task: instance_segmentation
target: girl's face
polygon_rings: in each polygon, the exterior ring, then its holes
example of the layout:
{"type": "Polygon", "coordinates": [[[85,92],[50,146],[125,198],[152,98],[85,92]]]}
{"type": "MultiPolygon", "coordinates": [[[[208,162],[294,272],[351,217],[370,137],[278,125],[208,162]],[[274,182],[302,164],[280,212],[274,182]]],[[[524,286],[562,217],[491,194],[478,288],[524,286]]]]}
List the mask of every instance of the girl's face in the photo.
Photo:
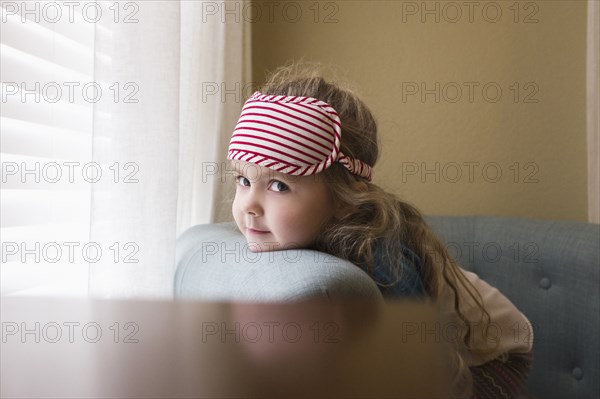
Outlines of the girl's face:
{"type": "Polygon", "coordinates": [[[258,165],[240,161],[231,161],[236,173],[236,193],[232,208],[233,215],[239,229],[245,236],[251,251],[257,252],[306,247],[313,242],[321,230],[336,214],[334,205],[323,179],[319,174],[310,176],[294,176],[286,175],[258,165]]]}

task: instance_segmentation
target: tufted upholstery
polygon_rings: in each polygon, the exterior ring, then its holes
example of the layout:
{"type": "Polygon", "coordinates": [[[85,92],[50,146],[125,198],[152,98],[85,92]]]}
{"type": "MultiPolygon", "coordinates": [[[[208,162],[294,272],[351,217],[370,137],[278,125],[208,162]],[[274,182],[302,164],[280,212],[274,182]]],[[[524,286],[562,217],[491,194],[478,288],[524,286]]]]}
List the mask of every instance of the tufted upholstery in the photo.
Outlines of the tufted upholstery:
{"type": "Polygon", "coordinates": [[[534,328],[534,362],[529,384],[530,391],[540,398],[597,398],[600,391],[600,349],[599,345],[600,291],[600,225],[560,221],[547,221],[527,219],[473,216],[469,217],[428,217],[430,225],[446,243],[448,249],[464,268],[473,271],[508,297],[530,320],[534,328]]]}
{"type": "MultiPolygon", "coordinates": [[[[468,217],[429,217],[428,222],[446,243],[449,251],[465,269],[473,271],[507,296],[530,320],[534,328],[534,363],[529,382],[530,391],[539,398],[590,398],[598,396],[600,381],[599,319],[600,315],[600,226],[584,223],[534,220],[530,219],[472,216],[468,217]]],[[[276,251],[256,258],[248,251],[243,238],[231,223],[195,226],[179,237],[177,248],[177,269],[174,288],[176,297],[216,300],[290,300],[315,296],[361,296],[379,298],[379,292],[368,276],[348,262],[312,251],[276,251]]],[[[514,330],[515,339],[527,339],[519,329],[514,330]]]]}

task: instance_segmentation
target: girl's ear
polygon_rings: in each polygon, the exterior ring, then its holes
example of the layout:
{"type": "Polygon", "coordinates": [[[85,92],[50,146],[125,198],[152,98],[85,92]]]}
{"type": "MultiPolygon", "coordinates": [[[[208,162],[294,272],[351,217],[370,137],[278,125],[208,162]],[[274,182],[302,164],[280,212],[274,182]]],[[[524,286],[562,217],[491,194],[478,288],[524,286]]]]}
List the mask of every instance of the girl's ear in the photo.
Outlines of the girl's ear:
{"type": "Polygon", "coordinates": [[[365,182],[361,180],[362,181],[358,181],[352,184],[352,189],[356,191],[360,191],[363,192],[368,190],[368,186],[365,182]]]}
{"type": "MultiPolygon", "coordinates": [[[[340,205],[336,208],[335,216],[338,220],[354,212],[355,208],[351,205],[340,205]]],[[[367,184],[363,181],[359,181],[352,184],[352,190],[359,191],[363,192],[368,190],[367,184]]]]}
{"type": "Polygon", "coordinates": [[[346,216],[352,213],[353,209],[354,208],[349,205],[348,205],[344,207],[340,207],[335,211],[335,215],[334,215],[337,220],[341,220],[342,219],[346,216]]]}
{"type": "Polygon", "coordinates": [[[354,207],[341,201],[336,201],[335,205],[334,218],[337,220],[341,220],[354,211],[354,207]]]}

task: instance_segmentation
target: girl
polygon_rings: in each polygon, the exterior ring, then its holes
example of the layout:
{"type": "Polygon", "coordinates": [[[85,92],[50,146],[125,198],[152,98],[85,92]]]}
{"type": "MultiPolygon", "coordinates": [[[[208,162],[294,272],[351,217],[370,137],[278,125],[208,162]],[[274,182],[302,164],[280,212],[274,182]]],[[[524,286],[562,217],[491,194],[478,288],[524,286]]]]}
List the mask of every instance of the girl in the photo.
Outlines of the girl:
{"type": "Polygon", "coordinates": [[[532,342],[516,341],[511,333],[517,326],[532,331],[529,321],[500,292],[457,265],[416,208],[370,182],[379,154],[377,124],[367,106],[350,91],[325,81],[315,69],[293,64],[275,71],[260,92],[255,92],[245,104],[229,145],[228,156],[236,173],[236,194],[231,208],[237,226],[258,252],[291,248],[308,248],[327,253],[350,261],[368,273],[378,285],[385,298],[420,297],[436,300],[442,310],[463,332],[457,350],[458,369],[466,392],[477,398],[493,398],[514,397],[523,393],[532,358],[532,342]]]}

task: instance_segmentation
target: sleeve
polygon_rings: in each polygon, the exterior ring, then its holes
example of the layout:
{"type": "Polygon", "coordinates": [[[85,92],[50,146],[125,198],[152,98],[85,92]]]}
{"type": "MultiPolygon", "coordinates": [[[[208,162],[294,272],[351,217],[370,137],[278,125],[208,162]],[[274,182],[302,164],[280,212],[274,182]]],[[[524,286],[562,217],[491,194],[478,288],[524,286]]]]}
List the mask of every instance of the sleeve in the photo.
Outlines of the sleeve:
{"type": "MultiPolygon", "coordinates": [[[[471,335],[471,342],[474,349],[470,351],[465,347],[461,347],[461,353],[469,366],[477,366],[492,360],[503,355],[514,353],[526,353],[531,351],[533,346],[533,329],[528,319],[518,310],[514,304],[497,289],[491,286],[480,278],[474,273],[461,269],[461,271],[481,295],[484,306],[490,316],[490,323],[487,336],[485,332],[481,320],[481,312],[472,299],[466,295],[462,295],[461,310],[467,319],[474,323],[474,328],[471,335]],[[494,349],[489,351],[485,349],[494,349]]],[[[456,323],[458,323],[458,316],[452,307],[453,302],[449,288],[445,288],[441,299],[445,314],[456,323]]]]}

